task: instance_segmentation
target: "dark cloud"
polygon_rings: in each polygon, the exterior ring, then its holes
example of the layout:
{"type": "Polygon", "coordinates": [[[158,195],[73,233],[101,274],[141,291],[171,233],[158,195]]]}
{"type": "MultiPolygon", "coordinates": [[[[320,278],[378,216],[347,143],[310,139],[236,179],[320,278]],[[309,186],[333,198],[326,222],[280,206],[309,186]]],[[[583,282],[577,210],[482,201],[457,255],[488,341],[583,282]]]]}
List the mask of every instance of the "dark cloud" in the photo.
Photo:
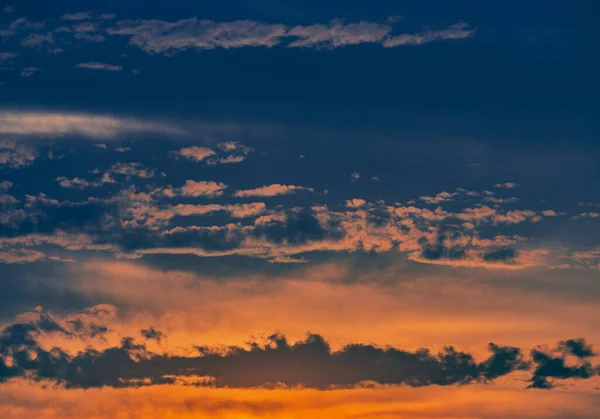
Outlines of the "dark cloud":
{"type": "Polygon", "coordinates": [[[593,350],[591,345],[587,344],[587,343],[584,339],[578,338],[580,339],[572,339],[563,341],[559,343],[559,348],[563,350],[566,353],[582,359],[584,358],[593,357],[595,354],[593,350]]]}
{"type": "Polygon", "coordinates": [[[531,351],[532,362],[535,366],[531,380],[530,388],[550,389],[555,385],[549,379],[585,379],[589,378],[597,373],[598,368],[594,369],[590,362],[582,360],[584,359],[593,356],[592,347],[582,338],[560,341],[555,351],[545,352],[539,348],[531,351]],[[568,355],[572,355],[579,359],[574,365],[567,365],[567,360],[564,358],[568,355]]]}
{"type": "Polygon", "coordinates": [[[344,236],[344,232],[341,226],[334,221],[328,223],[324,225],[320,223],[311,209],[303,209],[300,211],[290,211],[287,213],[284,221],[275,220],[265,224],[256,226],[252,233],[256,237],[260,237],[271,243],[280,244],[285,242],[291,245],[299,245],[311,241],[322,241],[326,239],[340,239],[344,236]]]}
{"type": "MultiPolygon", "coordinates": [[[[463,384],[482,381],[490,381],[515,371],[529,369],[529,364],[524,360],[520,348],[489,344],[491,356],[478,363],[471,354],[460,351],[450,346],[435,354],[427,349],[418,349],[413,352],[391,347],[384,348],[367,344],[350,344],[335,352],[321,335],[309,334],[305,340],[290,344],[284,335],[274,334],[262,342],[251,342],[248,347],[215,348],[197,345],[198,356],[183,356],[153,353],[142,343],[136,343],[132,337],[124,337],[119,345],[100,351],[90,348],[71,356],[59,348],[45,350],[39,346],[37,339],[42,333],[56,332],[80,338],[91,335],[89,326],[80,335],[81,327],[67,330],[50,316],[42,313],[36,321],[14,324],[6,327],[0,336],[0,371],[3,380],[24,375],[53,380],[68,387],[87,388],[104,386],[124,387],[176,382],[177,377],[210,377],[194,384],[241,388],[280,385],[321,389],[337,387],[351,387],[367,382],[416,386],[463,384]]],[[[548,378],[589,378],[595,373],[589,363],[571,367],[566,366],[563,358],[554,358],[538,350],[534,350],[531,357],[535,367],[530,387],[551,388],[548,378]]],[[[161,340],[163,333],[151,327],[140,331],[145,338],[161,340]]]]}
{"type": "Polygon", "coordinates": [[[149,340],[155,340],[160,343],[160,342],[164,336],[164,333],[158,330],[151,326],[147,329],[144,329],[140,330],[141,335],[145,338],[149,340]]]}
{"type": "Polygon", "coordinates": [[[487,262],[494,262],[509,261],[515,259],[518,255],[518,250],[511,248],[503,248],[487,252],[483,254],[483,260],[487,262]]]}

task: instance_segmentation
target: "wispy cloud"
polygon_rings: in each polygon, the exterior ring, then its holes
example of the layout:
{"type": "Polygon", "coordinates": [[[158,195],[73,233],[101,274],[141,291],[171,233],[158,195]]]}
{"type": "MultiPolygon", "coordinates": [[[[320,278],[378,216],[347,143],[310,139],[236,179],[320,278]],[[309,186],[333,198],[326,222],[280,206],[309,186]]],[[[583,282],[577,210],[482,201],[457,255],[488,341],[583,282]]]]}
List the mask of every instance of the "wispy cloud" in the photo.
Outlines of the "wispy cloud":
{"type": "Polygon", "coordinates": [[[110,71],[117,72],[122,71],[122,68],[123,69],[121,65],[113,65],[100,62],[83,62],[85,63],[80,63],[76,65],[76,68],[96,70],[110,71]]]}
{"type": "Polygon", "coordinates": [[[0,134],[31,136],[54,136],[79,135],[91,138],[110,138],[125,134],[140,133],[155,133],[177,135],[183,135],[187,132],[180,127],[163,123],[134,119],[71,113],[35,112],[0,111],[0,134]]]}
{"type": "Polygon", "coordinates": [[[287,195],[296,193],[300,191],[306,191],[313,192],[313,189],[301,186],[291,185],[274,184],[270,185],[266,185],[258,188],[245,190],[239,190],[235,192],[235,197],[252,197],[256,196],[265,197],[270,197],[280,195],[287,195]]]}
{"type": "Polygon", "coordinates": [[[91,17],[91,12],[79,12],[75,13],[71,13],[63,14],[61,17],[62,20],[72,21],[76,21],[88,19],[91,17]]]}
{"type": "Polygon", "coordinates": [[[408,45],[420,45],[436,41],[447,40],[457,40],[471,38],[475,33],[475,29],[469,29],[468,25],[464,23],[460,23],[454,25],[449,28],[441,30],[428,30],[424,32],[413,34],[403,34],[390,37],[384,40],[383,44],[386,48],[408,45]]]}
{"type": "Polygon", "coordinates": [[[288,26],[280,23],[268,23],[249,20],[242,20],[227,22],[220,22],[190,18],[172,22],[157,20],[118,21],[116,26],[107,30],[110,35],[130,36],[130,43],[151,54],[169,54],[188,49],[199,49],[208,50],[217,48],[272,47],[279,45],[291,48],[323,48],[328,49],[367,43],[376,43],[388,48],[404,45],[419,45],[431,42],[452,39],[465,39],[474,35],[476,31],[464,23],[455,24],[448,28],[440,30],[427,30],[421,33],[411,34],[394,34],[393,22],[382,23],[363,21],[352,23],[345,23],[340,20],[334,20],[326,24],[288,26]]]}
{"type": "Polygon", "coordinates": [[[38,72],[42,70],[41,68],[33,67],[28,67],[24,69],[23,69],[20,74],[20,77],[25,78],[31,77],[33,75],[38,72]]]}
{"type": "Polygon", "coordinates": [[[496,188],[514,189],[515,188],[519,185],[513,182],[505,182],[503,183],[497,183],[493,186],[496,188]]]}

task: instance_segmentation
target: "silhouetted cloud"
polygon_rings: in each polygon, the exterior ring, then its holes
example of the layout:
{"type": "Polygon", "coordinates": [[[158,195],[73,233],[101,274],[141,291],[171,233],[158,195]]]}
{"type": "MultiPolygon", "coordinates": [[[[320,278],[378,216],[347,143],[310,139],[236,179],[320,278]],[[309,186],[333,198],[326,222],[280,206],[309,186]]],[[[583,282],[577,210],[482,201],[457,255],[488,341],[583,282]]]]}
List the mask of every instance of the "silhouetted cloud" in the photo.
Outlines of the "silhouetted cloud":
{"type": "MultiPolygon", "coordinates": [[[[449,346],[436,353],[426,349],[418,349],[412,352],[392,347],[382,347],[366,344],[349,344],[336,351],[332,350],[328,342],[320,335],[310,333],[304,340],[291,344],[283,335],[275,334],[260,342],[250,342],[247,347],[234,346],[215,348],[200,345],[196,347],[197,355],[184,356],[152,353],[144,343],[136,343],[132,337],[124,337],[119,345],[100,350],[89,348],[72,355],[57,347],[46,351],[39,345],[38,338],[44,334],[55,333],[80,339],[106,332],[88,319],[97,314],[92,311],[87,314],[88,321],[60,322],[44,312],[39,312],[33,321],[15,323],[4,328],[0,337],[0,380],[28,375],[41,379],[50,379],[69,387],[87,388],[104,386],[121,387],[173,383],[179,377],[206,377],[200,382],[191,381],[192,385],[247,388],[261,386],[280,386],[324,389],[356,386],[364,382],[384,384],[403,384],[415,387],[434,385],[464,384],[492,380],[530,367],[519,348],[490,344],[488,348],[492,355],[478,363],[473,356],[449,346]]],[[[550,388],[547,378],[590,378],[594,373],[588,362],[578,367],[566,367],[562,358],[552,358],[539,350],[533,350],[532,359],[535,366],[531,387],[550,388]]],[[[163,333],[151,327],[140,331],[146,339],[160,341],[163,333]]]]}

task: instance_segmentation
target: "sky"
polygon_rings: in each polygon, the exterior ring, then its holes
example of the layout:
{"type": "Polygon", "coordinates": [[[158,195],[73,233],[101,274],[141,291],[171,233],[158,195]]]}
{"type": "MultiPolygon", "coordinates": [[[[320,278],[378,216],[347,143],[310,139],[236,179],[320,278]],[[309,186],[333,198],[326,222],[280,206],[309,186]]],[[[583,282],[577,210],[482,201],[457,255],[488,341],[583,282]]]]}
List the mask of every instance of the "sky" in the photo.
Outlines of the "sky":
{"type": "Polygon", "coordinates": [[[316,1],[86,1],[0,0],[0,417],[58,419],[158,418],[397,419],[597,418],[600,413],[600,165],[598,5],[594,0],[316,1]]]}

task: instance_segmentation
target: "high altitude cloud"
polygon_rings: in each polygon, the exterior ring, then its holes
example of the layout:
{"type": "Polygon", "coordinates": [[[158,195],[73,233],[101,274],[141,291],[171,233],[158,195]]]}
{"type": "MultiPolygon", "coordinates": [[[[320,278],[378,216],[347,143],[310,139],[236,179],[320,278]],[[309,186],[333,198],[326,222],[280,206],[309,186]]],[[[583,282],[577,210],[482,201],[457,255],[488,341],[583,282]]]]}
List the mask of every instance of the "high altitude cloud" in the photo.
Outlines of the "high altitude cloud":
{"type": "Polygon", "coordinates": [[[133,119],[72,113],[32,112],[0,111],[0,134],[32,136],[51,136],[80,135],[92,138],[110,138],[125,134],[146,133],[155,133],[177,135],[182,135],[186,132],[180,127],[163,123],[133,119]]]}
{"type": "Polygon", "coordinates": [[[87,62],[83,63],[76,64],[76,68],[89,69],[96,70],[100,70],[116,72],[122,71],[122,69],[123,69],[121,65],[113,65],[100,62],[87,62]]]}
{"type": "Polygon", "coordinates": [[[91,12],[79,12],[75,13],[71,13],[63,14],[61,17],[62,20],[72,21],[76,21],[88,19],[91,17],[91,12]]]}
{"type": "Polygon", "coordinates": [[[384,46],[389,48],[406,45],[420,45],[441,40],[462,39],[466,39],[474,36],[475,30],[469,28],[468,24],[462,23],[453,25],[447,29],[439,30],[428,30],[424,32],[415,34],[405,34],[397,35],[387,38],[383,43],[384,46]]]}
{"type": "Polygon", "coordinates": [[[430,42],[448,39],[463,39],[473,36],[475,32],[462,22],[446,29],[434,31],[430,30],[416,34],[395,34],[390,23],[381,23],[362,21],[355,23],[346,23],[336,20],[323,24],[289,26],[248,20],[242,20],[227,22],[219,22],[190,18],[172,22],[157,20],[119,21],[115,27],[107,29],[110,34],[130,36],[130,43],[152,54],[170,54],[187,49],[202,49],[254,47],[270,47],[282,45],[292,48],[302,47],[307,48],[334,48],[365,43],[379,43],[386,47],[393,47],[403,45],[418,45],[430,42]]]}
{"type": "Polygon", "coordinates": [[[253,189],[241,190],[236,191],[235,194],[236,197],[251,197],[255,196],[266,197],[270,197],[280,195],[286,195],[293,194],[299,191],[315,191],[311,188],[293,185],[271,184],[273,185],[265,185],[261,187],[253,189]]]}

